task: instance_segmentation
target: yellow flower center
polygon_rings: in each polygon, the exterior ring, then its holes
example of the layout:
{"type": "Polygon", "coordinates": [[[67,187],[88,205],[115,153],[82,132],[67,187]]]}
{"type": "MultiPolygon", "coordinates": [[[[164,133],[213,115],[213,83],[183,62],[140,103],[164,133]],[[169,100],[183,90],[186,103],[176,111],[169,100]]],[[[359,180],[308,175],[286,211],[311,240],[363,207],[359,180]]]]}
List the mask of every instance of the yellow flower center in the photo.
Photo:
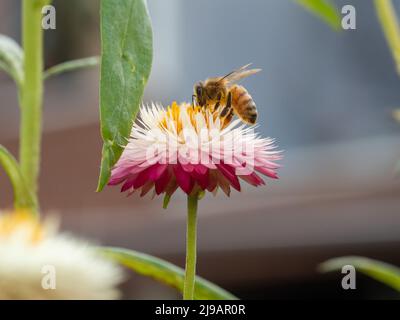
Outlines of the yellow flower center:
{"type": "MultiPolygon", "coordinates": [[[[205,124],[209,129],[209,115],[212,114],[213,121],[216,121],[217,117],[219,117],[219,111],[213,111],[209,109],[202,107],[198,105],[193,106],[187,103],[178,104],[175,100],[167,109],[165,113],[165,117],[161,120],[160,125],[161,128],[167,128],[170,126],[167,124],[173,122],[178,134],[181,132],[184,127],[182,120],[181,113],[184,108],[188,116],[193,127],[197,129],[197,117],[200,113],[205,122],[205,124]]],[[[221,123],[221,128],[223,128],[229,123],[221,123]]]]}
{"type": "Polygon", "coordinates": [[[12,212],[7,212],[1,215],[0,216],[0,238],[9,238],[19,232],[23,232],[27,237],[28,241],[34,244],[42,240],[44,236],[44,229],[39,220],[32,215],[32,213],[27,210],[20,209],[12,212]]]}

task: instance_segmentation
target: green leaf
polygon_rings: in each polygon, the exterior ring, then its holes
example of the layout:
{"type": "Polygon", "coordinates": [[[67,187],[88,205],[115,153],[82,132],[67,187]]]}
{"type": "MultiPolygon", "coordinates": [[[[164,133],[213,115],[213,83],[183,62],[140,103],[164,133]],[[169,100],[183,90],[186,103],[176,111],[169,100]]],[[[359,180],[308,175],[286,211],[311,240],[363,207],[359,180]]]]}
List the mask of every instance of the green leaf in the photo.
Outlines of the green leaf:
{"type": "Polygon", "coordinates": [[[52,76],[57,75],[61,73],[68,72],[83,68],[93,67],[98,65],[99,63],[99,57],[95,56],[96,57],[90,57],[79,59],[69,61],[62,63],[61,63],[50,68],[45,71],[43,76],[45,80],[46,79],[52,76]]]}
{"type": "Polygon", "coordinates": [[[4,35],[0,35],[0,69],[2,69],[10,75],[14,80],[20,88],[22,85],[24,76],[23,67],[23,52],[20,46],[12,39],[4,35]]]}
{"type": "Polygon", "coordinates": [[[170,195],[166,193],[163,200],[163,209],[167,209],[168,206],[171,198],[171,195],[170,195]]]}
{"type": "Polygon", "coordinates": [[[101,191],[108,181],[112,167],[118,160],[129,137],[131,129],[140,105],[144,89],[150,73],[152,61],[152,29],[146,1],[142,0],[101,0],[101,38],[102,42],[100,92],[100,107],[101,129],[103,145],[101,168],[97,191],[101,191]]]}
{"type": "MultiPolygon", "coordinates": [[[[147,276],[176,288],[181,292],[183,291],[184,274],[184,270],[164,260],[142,253],[126,249],[106,247],[107,248],[100,248],[100,252],[107,257],[136,272],[142,275],[147,276]]],[[[237,300],[238,298],[214,284],[200,277],[196,277],[195,292],[195,299],[202,300],[237,300]]]]}
{"type": "Polygon", "coordinates": [[[329,25],[335,30],[337,31],[341,30],[341,17],[337,8],[328,0],[296,0],[298,3],[327,23],[329,25]]]}
{"type": "Polygon", "coordinates": [[[0,145],[0,164],[4,169],[8,176],[12,184],[14,192],[14,206],[17,208],[28,208],[36,211],[37,205],[37,201],[34,196],[25,183],[18,164],[14,157],[7,151],[7,149],[0,145]]]}
{"type": "Polygon", "coordinates": [[[357,272],[360,272],[372,278],[389,286],[398,291],[400,291],[400,268],[387,263],[372,259],[362,257],[352,256],[344,257],[331,259],[323,263],[319,266],[319,270],[323,272],[328,272],[332,271],[341,270],[343,266],[348,265],[354,266],[357,272]]]}
{"type": "Polygon", "coordinates": [[[205,197],[206,193],[204,190],[202,190],[198,192],[198,200],[201,200],[205,197]]]}
{"type": "Polygon", "coordinates": [[[400,74],[400,30],[399,23],[397,18],[395,9],[391,0],[375,0],[374,2],[377,15],[383,31],[387,42],[391,50],[393,58],[395,62],[398,74],[400,74]]]}

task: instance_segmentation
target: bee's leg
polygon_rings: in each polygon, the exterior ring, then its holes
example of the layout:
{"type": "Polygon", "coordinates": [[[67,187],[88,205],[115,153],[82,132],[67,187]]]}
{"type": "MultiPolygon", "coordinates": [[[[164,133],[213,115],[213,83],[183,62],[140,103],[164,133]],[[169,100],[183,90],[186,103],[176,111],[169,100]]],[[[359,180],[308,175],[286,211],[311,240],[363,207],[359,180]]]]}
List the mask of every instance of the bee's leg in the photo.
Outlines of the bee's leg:
{"type": "Polygon", "coordinates": [[[232,100],[232,96],[231,92],[229,92],[227,98],[226,106],[223,108],[220,114],[220,118],[222,119],[222,123],[225,124],[225,123],[229,123],[233,115],[232,100]]]}
{"type": "Polygon", "coordinates": [[[214,111],[215,113],[216,109],[217,111],[220,105],[220,101],[217,101],[217,102],[214,107],[212,111],[213,113],[214,111]]]}
{"type": "Polygon", "coordinates": [[[195,99],[195,95],[193,93],[192,98],[192,105],[193,109],[195,105],[194,103],[195,99]]]}
{"type": "Polygon", "coordinates": [[[230,91],[228,94],[227,101],[225,106],[222,110],[220,114],[221,119],[222,118],[226,116],[232,108],[232,96],[230,91]]]}
{"type": "Polygon", "coordinates": [[[225,117],[224,122],[229,123],[231,120],[234,114],[233,109],[232,107],[229,112],[225,117]]]}
{"type": "Polygon", "coordinates": [[[220,107],[220,103],[222,98],[222,94],[220,93],[219,92],[217,99],[218,100],[216,104],[215,104],[213,109],[212,112],[215,112],[220,107]]]}

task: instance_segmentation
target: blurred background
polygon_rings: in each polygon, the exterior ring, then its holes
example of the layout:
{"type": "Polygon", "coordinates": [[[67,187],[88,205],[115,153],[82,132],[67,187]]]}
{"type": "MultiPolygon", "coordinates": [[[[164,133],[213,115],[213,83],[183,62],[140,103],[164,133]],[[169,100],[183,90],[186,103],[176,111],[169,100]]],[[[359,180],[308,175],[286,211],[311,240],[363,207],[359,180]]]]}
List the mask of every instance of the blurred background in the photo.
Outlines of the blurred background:
{"type": "MultiPolygon", "coordinates": [[[[162,102],[190,100],[194,82],[210,76],[221,75],[250,62],[264,71],[243,81],[257,104],[259,111],[259,132],[275,138],[285,157],[279,179],[260,189],[246,188],[228,198],[221,193],[215,197],[208,195],[199,205],[198,274],[246,299],[285,298],[391,298],[397,296],[393,290],[357,274],[357,290],[342,290],[340,273],[320,275],[317,271],[318,264],[329,258],[344,255],[363,255],[400,265],[400,178],[396,176],[396,166],[400,158],[400,125],[392,117],[392,110],[400,106],[400,77],[396,74],[393,60],[377,20],[372,1],[335,1],[338,7],[348,3],[356,7],[358,29],[336,32],[291,0],[208,0],[196,1],[174,0],[164,1],[148,0],[154,31],[154,64],[144,100],[162,102]]],[[[98,108],[98,69],[94,69],[60,75],[47,82],[45,95],[43,152],[40,196],[43,212],[61,215],[64,229],[106,245],[121,246],[160,256],[184,267],[186,198],[178,192],[167,210],[162,209],[162,198],[127,198],[116,188],[106,188],[101,194],[95,193],[101,157],[101,143],[98,108]]],[[[99,54],[99,0],[55,0],[58,29],[46,31],[46,67],[68,60],[99,54]]],[[[17,155],[19,119],[17,95],[13,82],[2,72],[0,78],[0,142],[17,155]]],[[[130,274],[132,278],[123,287],[125,298],[178,298],[177,292],[149,279],[130,274]]],[[[0,0],[0,32],[20,40],[20,1],[0,0]]],[[[0,176],[0,207],[10,207],[12,203],[12,188],[2,170],[0,176]]],[[[400,1],[393,1],[399,10],[400,1]]]]}

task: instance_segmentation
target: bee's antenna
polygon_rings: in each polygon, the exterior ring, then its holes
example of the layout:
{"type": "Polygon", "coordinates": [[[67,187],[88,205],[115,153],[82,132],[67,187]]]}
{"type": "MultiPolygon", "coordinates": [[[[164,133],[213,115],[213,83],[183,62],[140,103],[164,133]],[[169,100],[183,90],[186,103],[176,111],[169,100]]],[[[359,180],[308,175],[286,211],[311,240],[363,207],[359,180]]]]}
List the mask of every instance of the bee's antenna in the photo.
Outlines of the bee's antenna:
{"type": "Polygon", "coordinates": [[[236,72],[236,71],[237,70],[233,71],[224,76],[220,79],[217,81],[220,82],[231,75],[236,72]]]}

